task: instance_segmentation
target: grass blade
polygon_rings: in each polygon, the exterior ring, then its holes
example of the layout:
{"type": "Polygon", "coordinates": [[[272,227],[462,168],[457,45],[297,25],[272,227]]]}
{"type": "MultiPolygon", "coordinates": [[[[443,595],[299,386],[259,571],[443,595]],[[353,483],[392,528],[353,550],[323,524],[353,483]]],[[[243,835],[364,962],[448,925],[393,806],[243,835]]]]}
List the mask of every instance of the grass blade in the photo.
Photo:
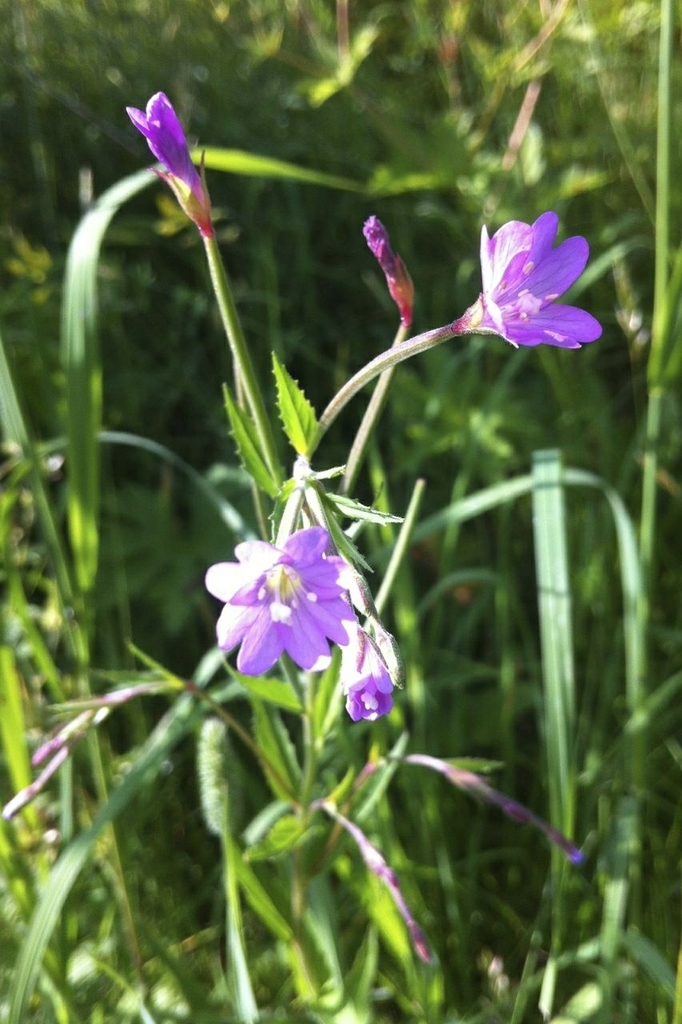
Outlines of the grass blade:
{"type": "Polygon", "coordinates": [[[550,815],[552,824],[570,836],[573,829],[575,780],[572,768],[575,722],[575,680],[565,507],[560,456],[557,450],[534,452],[533,463],[533,521],[541,639],[544,693],[543,712],[550,800],[550,815]]]}
{"type": "Polygon", "coordinates": [[[93,851],[103,829],[121,814],[140,789],[154,779],[161,765],[168,754],[192,726],[200,711],[189,697],[181,697],[154,730],[133,767],[120,785],[112,793],[107,802],[100,810],[90,828],[77,836],[58,860],[41,895],[16,963],[10,992],[8,1024],[22,1024],[27,1018],[27,1008],[34,989],[47,946],[60,919],[62,908],[77,878],[93,851]]]}
{"type": "Polygon", "coordinates": [[[66,376],[66,427],[69,477],[68,516],[69,531],[73,554],[75,578],[81,591],[87,593],[92,587],[96,573],[98,552],[99,458],[97,435],[100,426],[102,401],[102,380],[97,338],[97,275],[99,252],[105,232],[120,206],[156,180],[147,169],[122,180],[106,192],[80,222],[70,245],[65,272],[61,330],[63,363],[66,376]]]}

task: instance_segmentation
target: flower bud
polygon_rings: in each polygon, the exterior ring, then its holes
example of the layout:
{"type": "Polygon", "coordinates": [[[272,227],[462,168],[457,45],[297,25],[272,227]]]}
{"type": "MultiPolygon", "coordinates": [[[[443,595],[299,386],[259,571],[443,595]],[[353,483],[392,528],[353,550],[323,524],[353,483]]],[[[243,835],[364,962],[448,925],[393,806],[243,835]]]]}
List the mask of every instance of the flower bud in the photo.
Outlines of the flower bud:
{"type": "Polygon", "coordinates": [[[379,263],[386,277],[389,292],[399,309],[402,327],[408,328],[411,324],[414,296],[414,288],[409,274],[401,257],[395,254],[391,247],[388,233],[379,219],[373,215],[365,223],[363,230],[364,236],[371,251],[379,263]]]}

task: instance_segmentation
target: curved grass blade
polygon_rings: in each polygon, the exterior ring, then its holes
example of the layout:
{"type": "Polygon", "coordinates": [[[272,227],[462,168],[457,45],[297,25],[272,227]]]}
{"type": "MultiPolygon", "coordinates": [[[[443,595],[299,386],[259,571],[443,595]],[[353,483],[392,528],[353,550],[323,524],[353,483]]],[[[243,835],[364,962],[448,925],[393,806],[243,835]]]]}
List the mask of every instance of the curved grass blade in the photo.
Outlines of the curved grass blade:
{"type": "MultiPolygon", "coordinates": [[[[21,451],[29,466],[30,481],[40,525],[49,553],[51,563],[58,585],[58,594],[63,603],[68,605],[72,603],[72,586],[62,544],[55,523],[50,502],[28,427],[24,418],[18,394],[14,386],[13,378],[3,343],[0,336],[0,427],[6,440],[17,446],[21,451]]],[[[71,642],[70,632],[66,631],[67,643],[71,642]]]]}
{"type": "Polygon", "coordinates": [[[229,502],[196,470],[166,446],[152,440],[131,433],[114,431],[100,431],[97,438],[100,442],[138,448],[161,459],[184,476],[208,501],[214,508],[229,530],[241,539],[253,539],[254,534],[235,507],[229,502]]]}
{"type": "Polygon", "coordinates": [[[412,533],[412,542],[417,543],[450,525],[465,522],[531,492],[533,481],[531,475],[526,475],[497,484],[452,503],[439,512],[426,518],[412,533]]]}
{"type": "Polygon", "coordinates": [[[104,235],[119,207],[156,180],[146,169],[124,179],[105,192],[80,222],[69,247],[65,274],[61,324],[62,358],[66,376],[65,415],[69,480],[68,501],[68,525],[73,554],[75,578],[81,591],[87,593],[93,585],[97,566],[98,548],[99,464],[97,437],[101,419],[102,397],[101,367],[97,339],[97,274],[99,254],[104,235]]]}
{"type": "Polygon", "coordinates": [[[206,168],[239,175],[295,181],[346,191],[362,192],[366,190],[363,183],[301,167],[278,159],[256,155],[241,150],[211,147],[195,151],[191,155],[198,164],[203,154],[204,164],[206,168]]]}

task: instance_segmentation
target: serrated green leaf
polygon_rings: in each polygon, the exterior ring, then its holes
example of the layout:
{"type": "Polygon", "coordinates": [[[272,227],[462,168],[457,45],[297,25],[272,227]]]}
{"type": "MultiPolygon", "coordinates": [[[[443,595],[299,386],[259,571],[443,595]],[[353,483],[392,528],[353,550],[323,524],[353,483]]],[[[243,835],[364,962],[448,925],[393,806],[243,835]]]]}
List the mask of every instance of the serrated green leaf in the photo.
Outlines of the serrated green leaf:
{"type": "Polygon", "coordinates": [[[239,457],[245,470],[253,479],[259,488],[271,497],[275,497],[278,491],[278,486],[270,474],[260,452],[254,427],[247,415],[239,407],[233,398],[227,385],[223,385],[224,401],[239,457]]]}
{"type": "Polygon", "coordinates": [[[261,700],[253,699],[254,719],[254,734],[260,751],[265,759],[264,770],[274,795],[289,802],[298,790],[300,779],[300,770],[293,745],[277,709],[271,706],[266,706],[261,700]]]}
{"type": "Polygon", "coordinates": [[[381,525],[403,522],[403,518],[374,509],[344,495],[327,493],[324,498],[331,504],[343,515],[351,519],[373,522],[381,525]]]}
{"type": "Polygon", "coordinates": [[[301,820],[291,813],[278,819],[261,842],[251,847],[246,854],[249,861],[255,861],[271,858],[286,852],[299,843],[306,834],[306,829],[301,820]]]}
{"type": "Polygon", "coordinates": [[[278,407],[285,432],[291,444],[298,454],[306,456],[317,431],[317,421],[314,409],[297,383],[293,379],[273,352],[273,369],[276,382],[278,407]]]}

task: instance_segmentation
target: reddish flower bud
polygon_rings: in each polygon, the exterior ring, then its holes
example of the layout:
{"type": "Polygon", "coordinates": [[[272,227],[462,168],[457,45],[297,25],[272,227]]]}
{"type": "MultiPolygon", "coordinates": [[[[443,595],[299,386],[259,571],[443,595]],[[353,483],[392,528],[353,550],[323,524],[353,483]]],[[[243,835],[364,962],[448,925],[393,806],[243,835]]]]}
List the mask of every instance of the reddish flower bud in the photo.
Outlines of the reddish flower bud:
{"type": "Polygon", "coordinates": [[[414,288],[409,274],[401,257],[395,254],[391,248],[389,236],[384,226],[376,216],[371,216],[364,225],[363,232],[368,245],[385,274],[389,292],[399,309],[402,326],[407,327],[411,326],[414,295],[414,288]]]}

